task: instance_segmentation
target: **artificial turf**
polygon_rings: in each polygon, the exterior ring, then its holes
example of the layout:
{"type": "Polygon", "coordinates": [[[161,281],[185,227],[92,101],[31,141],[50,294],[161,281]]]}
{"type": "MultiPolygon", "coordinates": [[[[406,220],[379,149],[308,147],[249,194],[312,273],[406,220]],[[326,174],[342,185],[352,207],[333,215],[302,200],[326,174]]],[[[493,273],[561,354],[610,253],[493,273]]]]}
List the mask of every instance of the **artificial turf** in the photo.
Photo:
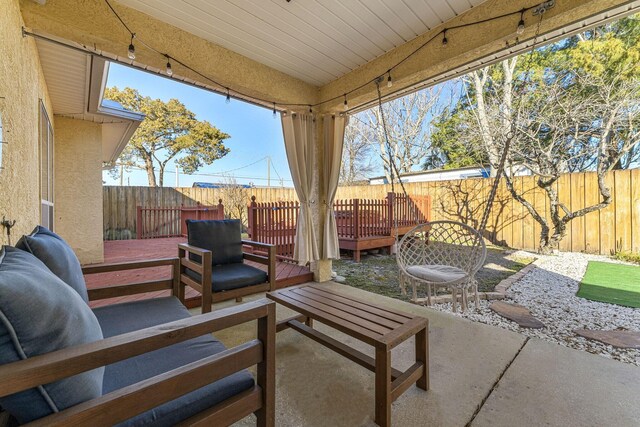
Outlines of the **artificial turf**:
{"type": "Polygon", "coordinates": [[[627,265],[604,262],[590,261],[578,291],[577,296],[591,300],[631,307],[640,308],[640,266],[627,265]]]}

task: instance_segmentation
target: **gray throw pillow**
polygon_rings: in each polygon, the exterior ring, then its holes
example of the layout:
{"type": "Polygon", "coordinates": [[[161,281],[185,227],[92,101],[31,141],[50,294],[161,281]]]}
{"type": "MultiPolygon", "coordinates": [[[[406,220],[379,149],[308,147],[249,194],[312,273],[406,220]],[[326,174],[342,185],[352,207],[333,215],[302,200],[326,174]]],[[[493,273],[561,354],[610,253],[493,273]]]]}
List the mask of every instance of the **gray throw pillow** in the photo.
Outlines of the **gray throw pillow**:
{"type": "MultiPolygon", "coordinates": [[[[102,332],[94,313],[75,291],[52,273],[43,263],[30,253],[6,246],[0,249],[0,364],[7,364],[76,345],[94,342],[103,338],[102,332]]],[[[101,396],[104,368],[100,368],[58,381],[0,398],[0,406],[15,417],[21,424],[49,415],[88,400],[101,396]]]]}
{"type": "MultiPolygon", "coordinates": [[[[242,232],[240,220],[186,220],[188,236],[188,244],[193,246],[212,251],[212,265],[219,265],[243,262],[242,241],[242,232]]],[[[201,262],[200,256],[192,255],[191,259],[197,262],[201,262]]]]}
{"type": "Polygon", "coordinates": [[[23,236],[16,245],[17,248],[30,252],[40,260],[58,277],[70,286],[81,296],[84,301],[88,303],[88,295],[85,281],[80,263],[73,250],[60,236],[44,227],[38,225],[31,234],[23,236]]]}

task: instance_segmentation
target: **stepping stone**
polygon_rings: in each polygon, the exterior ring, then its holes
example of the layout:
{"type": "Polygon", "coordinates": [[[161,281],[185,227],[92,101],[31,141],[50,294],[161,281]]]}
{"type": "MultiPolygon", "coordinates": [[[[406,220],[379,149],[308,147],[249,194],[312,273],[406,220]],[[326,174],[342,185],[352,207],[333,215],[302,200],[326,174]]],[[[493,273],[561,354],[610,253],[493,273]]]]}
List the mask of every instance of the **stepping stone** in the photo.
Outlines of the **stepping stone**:
{"type": "Polygon", "coordinates": [[[545,327],[544,323],[539,320],[530,314],[530,312],[527,308],[517,304],[512,304],[500,301],[491,304],[490,308],[498,314],[517,323],[520,327],[538,329],[545,327]]]}
{"type": "Polygon", "coordinates": [[[588,339],[595,340],[614,347],[621,348],[625,348],[640,349],[640,332],[636,331],[622,330],[606,330],[575,329],[574,333],[588,339]]]}
{"type": "Polygon", "coordinates": [[[343,276],[338,275],[332,280],[338,283],[342,283],[342,284],[346,283],[346,278],[343,276]]]}

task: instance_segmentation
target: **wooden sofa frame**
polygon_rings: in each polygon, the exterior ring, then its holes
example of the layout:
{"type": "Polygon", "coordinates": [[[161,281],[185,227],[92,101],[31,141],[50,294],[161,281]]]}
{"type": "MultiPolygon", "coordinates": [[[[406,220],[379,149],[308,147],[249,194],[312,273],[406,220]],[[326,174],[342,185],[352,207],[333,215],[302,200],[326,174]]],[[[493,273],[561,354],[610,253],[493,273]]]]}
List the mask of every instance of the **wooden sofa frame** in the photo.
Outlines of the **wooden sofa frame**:
{"type": "MultiPolygon", "coordinates": [[[[5,396],[59,380],[200,336],[248,322],[257,320],[257,338],[216,354],[53,414],[30,423],[35,426],[109,426],[123,421],[246,368],[257,365],[256,384],[253,389],[241,393],[184,421],[181,425],[229,425],[253,413],[257,416],[257,426],[275,426],[275,304],[264,299],[257,301],[108,338],[92,343],[80,345],[0,366],[0,396],[5,396]]],[[[101,287],[88,290],[90,301],[162,290],[171,290],[174,296],[184,295],[179,275],[181,261],[177,258],[170,258],[83,267],[83,273],[90,274],[172,265],[172,278],[141,283],[101,287]]]]}
{"type": "Polygon", "coordinates": [[[178,244],[178,254],[180,261],[180,277],[182,293],[180,299],[184,302],[184,285],[189,286],[202,294],[202,314],[212,311],[212,303],[233,299],[239,300],[243,297],[257,293],[276,290],[276,246],[268,244],[246,240],[242,240],[242,244],[257,249],[266,256],[256,253],[250,253],[243,251],[243,259],[253,261],[267,266],[267,282],[231,290],[218,292],[212,292],[212,252],[204,249],[187,244],[178,244]],[[184,273],[187,268],[198,273],[202,278],[200,283],[184,273]],[[201,256],[201,264],[189,259],[189,254],[201,256]]]}

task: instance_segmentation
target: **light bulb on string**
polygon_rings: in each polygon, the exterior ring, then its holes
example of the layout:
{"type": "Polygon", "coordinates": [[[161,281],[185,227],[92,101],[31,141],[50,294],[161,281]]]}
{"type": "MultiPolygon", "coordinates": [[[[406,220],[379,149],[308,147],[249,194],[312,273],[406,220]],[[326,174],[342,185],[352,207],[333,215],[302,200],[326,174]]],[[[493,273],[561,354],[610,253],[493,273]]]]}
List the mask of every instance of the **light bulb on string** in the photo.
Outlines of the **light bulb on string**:
{"type": "Polygon", "coordinates": [[[168,56],[167,55],[166,73],[168,76],[172,76],[173,75],[173,71],[172,68],[171,63],[168,56]]]}
{"type": "Polygon", "coordinates": [[[130,44],[128,48],[128,58],[132,60],[136,60],[135,47],[133,43],[133,40],[135,36],[135,34],[132,34],[130,44]]]}
{"type": "Polygon", "coordinates": [[[345,111],[348,110],[348,103],[346,93],[344,95],[344,109],[345,111]]]}
{"type": "Polygon", "coordinates": [[[448,44],[448,40],[446,36],[446,30],[447,32],[446,28],[443,32],[443,34],[442,45],[445,46],[448,44]]]}
{"type": "Polygon", "coordinates": [[[277,115],[276,105],[274,101],[273,106],[273,118],[275,119],[277,115]]]}
{"type": "Polygon", "coordinates": [[[387,87],[390,88],[393,86],[393,83],[390,71],[389,70],[387,81],[387,87]]]}
{"type": "Polygon", "coordinates": [[[309,113],[312,114],[313,114],[313,109],[311,105],[309,105],[309,113]]]}
{"type": "Polygon", "coordinates": [[[516,33],[519,35],[523,34],[525,30],[524,13],[522,10],[520,20],[517,27],[516,33]]]}
{"type": "Polygon", "coordinates": [[[231,100],[229,88],[227,88],[227,92],[225,101],[227,105],[228,104],[232,101],[231,100]]]}

